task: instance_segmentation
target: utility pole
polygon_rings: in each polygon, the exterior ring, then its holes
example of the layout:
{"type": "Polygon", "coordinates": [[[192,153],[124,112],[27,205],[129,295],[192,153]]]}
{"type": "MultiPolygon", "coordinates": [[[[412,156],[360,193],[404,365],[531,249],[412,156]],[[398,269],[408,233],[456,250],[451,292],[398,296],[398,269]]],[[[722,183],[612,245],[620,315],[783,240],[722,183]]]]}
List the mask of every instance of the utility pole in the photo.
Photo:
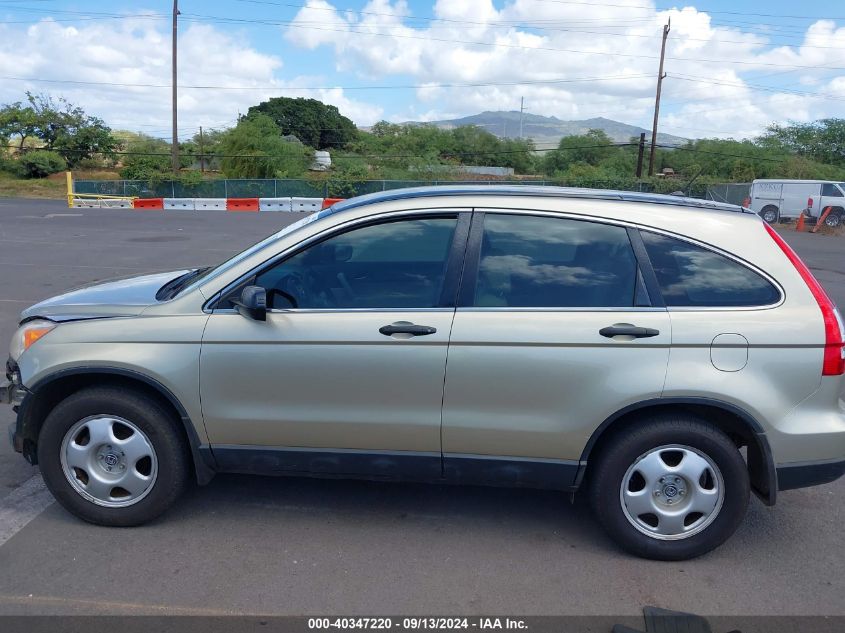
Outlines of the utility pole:
{"type": "Polygon", "coordinates": [[[519,138],[522,139],[523,137],[523,124],[524,102],[524,97],[521,97],[520,113],[520,117],[519,138]]]}
{"type": "Polygon", "coordinates": [[[640,138],[638,146],[638,155],[636,171],[636,178],[639,179],[642,177],[642,173],[644,154],[645,143],[646,133],[644,132],[640,134],[640,138]]]}
{"type": "Polygon", "coordinates": [[[658,76],[652,133],[649,162],[648,176],[653,176],[654,172],[654,163],[656,148],[658,120],[659,116],[659,109],[662,86],[662,82],[665,77],[664,68],[664,63],[666,44],[671,24],[671,17],[663,27],[662,42],[658,76]]]}
{"type": "Polygon", "coordinates": [[[172,168],[174,175],[178,174],[180,166],[178,140],[177,109],[177,19],[179,14],[178,5],[178,0],[173,0],[172,27],[172,168]]]}
{"type": "Polygon", "coordinates": [[[201,172],[204,173],[204,146],[203,129],[201,125],[199,128],[199,140],[200,160],[201,172]]]}

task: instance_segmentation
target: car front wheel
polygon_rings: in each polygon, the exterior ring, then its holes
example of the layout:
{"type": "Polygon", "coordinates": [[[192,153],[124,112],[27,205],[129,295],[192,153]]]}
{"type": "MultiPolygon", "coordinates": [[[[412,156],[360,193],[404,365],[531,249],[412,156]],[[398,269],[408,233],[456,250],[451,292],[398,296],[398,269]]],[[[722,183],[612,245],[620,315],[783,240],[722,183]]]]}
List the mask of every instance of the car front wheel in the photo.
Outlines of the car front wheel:
{"type": "Polygon", "coordinates": [[[733,534],[743,519],[749,499],[750,485],[745,462],[731,439],[715,427],[696,417],[678,414],[661,416],[639,422],[628,431],[617,432],[602,449],[593,472],[589,472],[591,504],[599,521],[610,535],[625,549],[640,556],[661,560],[683,560],[701,555],[717,547],[733,534]]]}
{"type": "Polygon", "coordinates": [[[169,508],[187,486],[190,476],[187,444],[171,412],[155,398],[125,389],[103,387],[82,390],[61,401],[47,417],[39,434],[38,460],[46,484],[58,501],[73,514],[92,523],[111,526],[133,526],[152,520],[169,508]]]}

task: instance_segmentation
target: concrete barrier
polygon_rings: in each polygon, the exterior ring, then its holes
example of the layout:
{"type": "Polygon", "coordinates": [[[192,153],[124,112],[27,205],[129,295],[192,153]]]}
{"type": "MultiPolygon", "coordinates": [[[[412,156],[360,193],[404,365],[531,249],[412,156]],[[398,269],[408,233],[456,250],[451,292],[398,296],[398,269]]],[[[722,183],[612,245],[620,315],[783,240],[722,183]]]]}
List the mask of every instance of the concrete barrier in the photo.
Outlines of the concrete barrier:
{"type": "Polygon", "coordinates": [[[259,212],[259,198],[226,198],[226,210],[233,212],[259,212]]]}
{"type": "Polygon", "coordinates": [[[196,198],[193,200],[195,210],[226,210],[226,198],[196,198]]]}
{"type": "Polygon", "coordinates": [[[259,211],[263,212],[267,211],[276,212],[288,212],[292,211],[292,207],[291,198],[288,197],[284,198],[259,198],[259,211]]]}
{"type": "Polygon", "coordinates": [[[309,212],[320,211],[323,203],[323,198],[312,198],[292,197],[291,200],[292,211],[297,212],[309,212]]]}
{"type": "Polygon", "coordinates": [[[157,198],[116,199],[73,198],[73,207],[102,208],[133,208],[138,209],[196,211],[217,210],[224,210],[238,212],[294,212],[307,213],[321,211],[342,199],[336,198],[276,197],[272,198],[157,198]]]}
{"type": "Polygon", "coordinates": [[[165,210],[188,210],[192,211],[195,210],[195,206],[194,199],[190,198],[165,198],[163,201],[163,206],[165,210]]]}
{"type": "Polygon", "coordinates": [[[137,209],[154,210],[164,210],[163,202],[164,204],[164,198],[140,198],[135,200],[134,201],[133,208],[137,209]]]}

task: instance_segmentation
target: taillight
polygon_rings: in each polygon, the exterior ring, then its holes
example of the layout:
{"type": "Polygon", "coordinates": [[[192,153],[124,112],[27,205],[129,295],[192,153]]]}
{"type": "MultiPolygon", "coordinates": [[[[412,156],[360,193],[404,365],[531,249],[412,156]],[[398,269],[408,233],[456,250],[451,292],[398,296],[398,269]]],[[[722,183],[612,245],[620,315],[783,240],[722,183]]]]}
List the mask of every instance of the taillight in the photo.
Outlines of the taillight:
{"type": "Polygon", "coordinates": [[[794,251],[770,225],[764,224],[765,228],[796,269],[808,287],[818,304],[823,316],[825,331],[825,343],[822,375],[829,376],[845,375],[845,329],[840,315],[835,305],[806,265],[794,251]]]}
{"type": "Polygon", "coordinates": [[[807,203],[807,207],[808,209],[812,209],[813,207],[813,198],[811,197],[809,197],[807,203]]]}

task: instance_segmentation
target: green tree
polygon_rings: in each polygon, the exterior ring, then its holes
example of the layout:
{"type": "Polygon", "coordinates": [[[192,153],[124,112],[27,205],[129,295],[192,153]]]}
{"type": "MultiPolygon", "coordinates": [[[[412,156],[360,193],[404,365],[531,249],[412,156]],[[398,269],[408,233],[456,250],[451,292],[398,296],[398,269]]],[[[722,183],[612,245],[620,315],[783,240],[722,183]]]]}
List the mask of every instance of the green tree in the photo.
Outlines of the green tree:
{"type": "Polygon", "coordinates": [[[220,141],[221,167],[224,174],[230,178],[249,178],[300,177],[305,173],[313,157],[311,150],[301,144],[284,140],[281,135],[279,128],[269,116],[260,113],[241,119],[236,126],[223,134],[220,141]]]}
{"type": "Polygon", "coordinates": [[[122,157],[122,165],[120,172],[121,178],[136,180],[160,180],[172,176],[172,164],[170,155],[171,147],[169,143],[163,140],[140,134],[124,134],[127,138],[123,146],[127,154],[122,157]]]}
{"type": "Polygon", "coordinates": [[[67,164],[64,158],[56,152],[48,150],[31,150],[23,153],[19,159],[21,170],[26,177],[31,178],[42,178],[54,173],[58,173],[67,169],[67,164]]]}
{"type": "Polygon", "coordinates": [[[203,131],[202,138],[198,132],[188,141],[180,144],[180,151],[195,157],[195,162],[202,162],[206,170],[211,169],[215,169],[219,167],[219,160],[217,156],[220,152],[221,141],[228,130],[207,129],[203,131]]]}
{"type": "Polygon", "coordinates": [[[318,149],[335,149],[344,147],[356,139],[357,129],[352,121],[339,113],[337,107],[325,104],[315,99],[276,97],[249,108],[247,118],[257,114],[268,115],[278,127],[281,135],[294,135],[305,144],[318,149]]]}
{"type": "Polygon", "coordinates": [[[19,102],[4,105],[0,110],[0,136],[7,141],[13,137],[17,137],[18,151],[23,151],[27,138],[35,138],[40,127],[37,115],[31,106],[26,106],[19,102]]]}
{"type": "Polygon", "coordinates": [[[568,136],[561,139],[557,149],[547,153],[544,163],[544,171],[549,175],[555,175],[566,171],[571,165],[578,164],[596,166],[614,154],[615,150],[612,141],[605,132],[597,129],[591,129],[586,134],[568,136]]]}
{"type": "Polygon", "coordinates": [[[0,137],[18,137],[18,150],[23,151],[25,142],[29,138],[36,138],[40,140],[44,148],[58,152],[71,168],[83,160],[92,158],[96,154],[112,155],[117,143],[110,130],[101,119],[86,114],[82,108],[74,105],[63,98],[54,99],[47,95],[37,95],[27,92],[27,105],[20,102],[9,104],[0,109],[0,137]]]}
{"type": "Polygon", "coordinates": [[[766,133],[758,139],[759,144],[765,147],[780,149],[823,163],[845,167],[845,118],[827,118],[808,123],[773,124],[768,127],[766,133]]]}

